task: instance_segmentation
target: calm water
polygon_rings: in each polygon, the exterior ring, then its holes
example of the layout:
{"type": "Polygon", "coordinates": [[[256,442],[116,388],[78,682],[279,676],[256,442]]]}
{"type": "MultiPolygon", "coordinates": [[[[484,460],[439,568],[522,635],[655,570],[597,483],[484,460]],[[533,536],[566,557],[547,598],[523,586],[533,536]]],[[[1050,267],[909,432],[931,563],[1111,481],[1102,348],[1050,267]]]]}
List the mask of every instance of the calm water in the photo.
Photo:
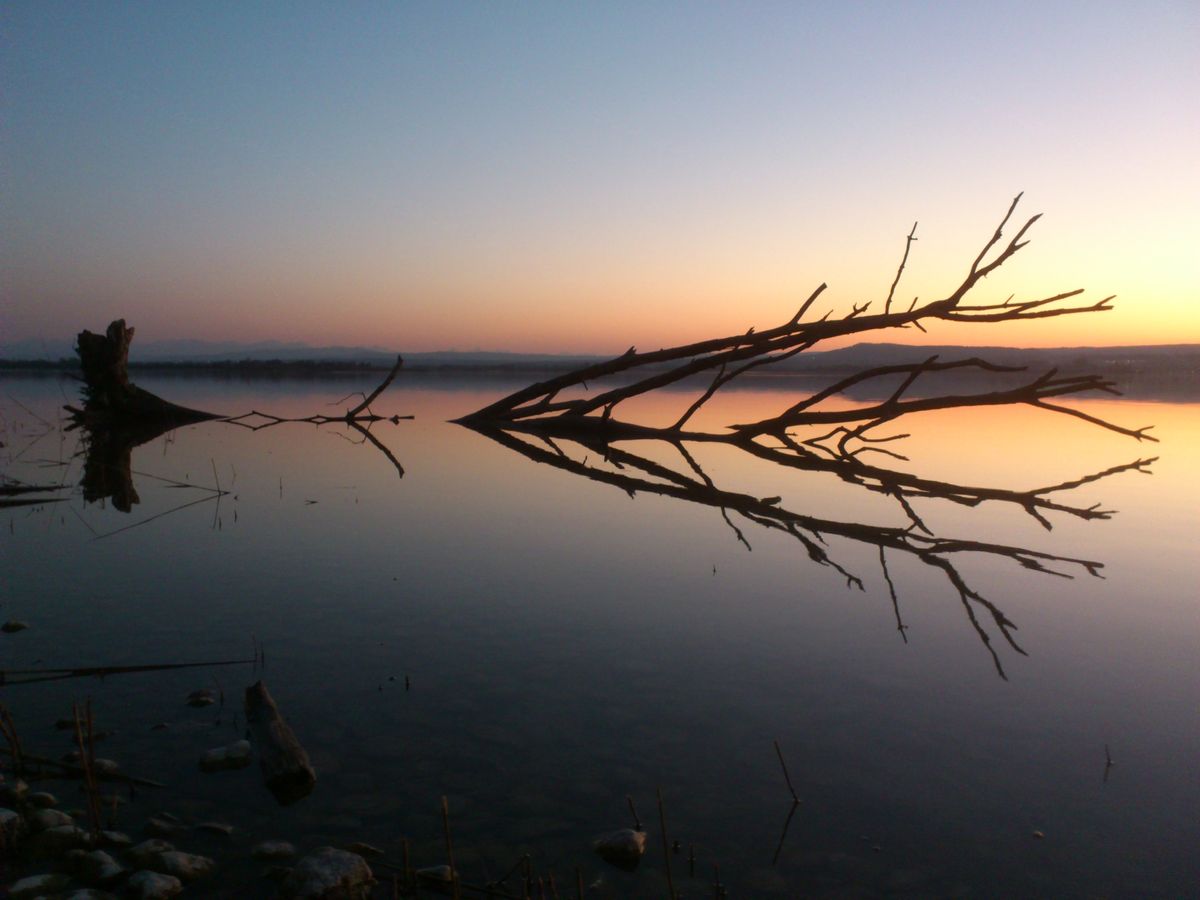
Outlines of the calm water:
{"type": "MultiPolygon", "coordinates": [[[[1016,489],[1055,484],[1156,454],[1151,476],[1129,471],[1058,496],[1061,502],[1120,510],[1110,521],[1051,514],[1052,531],[1010,504],[913,501],[934,533],[1103,563],[1100,579],[1068,563],[1054,565],[1073,579],[1030,571],[1001,554],[954,554],[961,578],[1014,626],[1009,644],[986,605],[962,599],[943,572],[906,553],[886,553],[894,605],[874,542],[827,534],[825,552],[846,573],[815,563],[796,537],[731,514],[749,550],[715,506],[588,479],[446,422],[497,398],[508,385],[401,378],[375,407],[417,418],[372,429],[404,469],[344,428],[291,424],[254,432],[217,422],[182,428],[132,451],[136,504],[128,514],[69,490],[65,503],[0,511],[0,615],[31,626],[0,638],[3,668],[141,664],[250,656],[253,638],[265,646],[265,665],[125,675],[0,688],[28,750],[56,756],[69,748],[52,723],[90,696],[100,727],[118,730],[102,747],[129,772],[168,783],[121,808],[119,824],[133,834],[157,810],[235,825],[232,840],[194,834],[176,843],[218,857],[220,875],[188,892],[270,896],[247,850],[262,838],[289,838],[304,848],[366,840],[397,860],[405,836],[418,866],[444,862],[439,798],[448,797],[457,860],[468,882],[497,878],[528,853],[537,872],[573,887],[577,866],[594,896],[666,896],[655,789],[663,790],[676,888],[687,897],[711,896],[714,863],[731,897],[1185,897],[1200,886],[1200,716],[1199,514],[1200,405],[1105,402],[1085,408],[1128,425],[1154,424],[1162,443],[1152,446],[1033,409],[927,414],[906,424],[905,461],[874,459],[943,482],[1016,489]],[[240,691],[261,675],[312,757],[320,778],[312,796],[285,809],[263,788],[257,768],[201,776],[195,765],[203,751],[241,737],[240,691]],[[629,825],[627,793],[649,827],[651,849],[633,876],[606,866],[589,850],[593,836],[629,825]],[[189,708],[183,698],[203,686],[223,689],[225,707],[189,708]],[[772,742],[778,738],[801,802],[780,844],[792,803],[772,742]],[[696,878],[688,878],[688,847],[695,846],[696,878]]],[[[717,488],[779,499],[778,507],[835,523],[906,526],[896,501],[822,473],[791,471],[725,446],[687,448],[717,488]]],[[[50,427],[69,388],[52,379],[7,379],[0,386],[3,473],[31,482],[80,482],[77,438],[50,427]]],[[[305,416],[372,382],[143,379],[139,383],[176,401],[231,414],[254,409],[305,416]]],[[[780,410],[787,397],[767,389],[733,392],[707,414],[716,423],[780,410]]],[[[614,474],[645,475],[569,443],[558,446],[573,462],[614,474]]],[[[676,449],[628,444],[621,448],[692,473],[676,449]]],[[[675,417],[688,396],[645,402],[637,415],[675,417]]],[[[73,806],[73,786],[51,786],[73,806]]]]}

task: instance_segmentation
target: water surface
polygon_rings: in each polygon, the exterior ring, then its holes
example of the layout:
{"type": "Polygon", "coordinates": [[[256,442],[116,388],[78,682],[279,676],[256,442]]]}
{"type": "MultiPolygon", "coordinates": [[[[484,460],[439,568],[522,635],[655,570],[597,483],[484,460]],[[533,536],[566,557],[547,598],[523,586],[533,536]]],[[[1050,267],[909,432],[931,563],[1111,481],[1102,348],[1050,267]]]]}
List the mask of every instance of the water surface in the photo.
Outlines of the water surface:
{"type": "MultiPolygon", "coordinates": [[[[457,858],[467,881],[495,879],[528,853],[537,871],[572,886],[578,866],[593,896],[666,896],[655,792],[663,791],[676,887],[688,896],[711,896],[714,864],[731,896],[1181,897],[1200,884],[1200,780],[1196,776],[1200,658],[1195,460],[1200,457],[1200,406],[1098,401],[1080,407],[1131,426],[1154,424],[1162,443],[1149,447],[1076,420],[1027,409],[931,413],[905,423],[904,460],[875,460],[937,480],[1014,489],[1056,484],[1156,454],[1150,475],[1132,471],[1080,486],[1062,501],[1120,511],[1108,521],[1050,514],[1051,531],[1012,504],[915,503],[934,533],[1101,563],[1101,579],[1071,564],[1055,566],[1072,579],[1027,570],[1001,554],[955,555],[963,580],[1014,625],[1010,645],[985,606],[964,601],[943,572],[899,552],[886,555],[894,602],[874,543],[829,535],[823,548],[837,565],[818,565],[795,537],[733,516],[744,543],[715,507],[589,479],[523,455],[448,420],[498,398],[504,384],[402,377],[376,408],[417,418],[373,428],[404,470],[346,428],[290,424],[255,432],[216,421],[178,429],[132,451],[137,504],[127,514],[68,490],[64,504],[2,510],[1,617],[28,621],[29,630],[0,637],[4,669],[236,658],[264,646],[264,666],[176,671],[0,688],[28,746],[56,755],[68,747],[51,723],[90,696],[101,726],[119,731],[103,749],[127,770],[168,783],[121,808],[121,825],[136,832],[147,814],[165,808],[191,820],[222,819],[237,829],[231,842],[197,835],[179,843],[218,856],[221,876],[194,894],[243,880],[268,897],[247,849],[261,838],[288,838],[307,848],[367,840],[397,860],[405,837],[419,866],[444,861],[439,798],[448,797],[457,858]],[[240,692],[261,675],[313,758],[320,778],[310,798],[280,808],[251,769],[200,776],[195,763],[204,750],[241,737],[240,692]],[[634,876],[609,868],[589,851],[595,835],[631,824],[624,797],[632,795],[651,833],[650,850],[634,876]],[[191,710],[183,698],[201,686],[224,690],[224,707],[191,710]],[[778,739],[801,802],[781,843],[792,802],[772,742],[778,739]]],[[[789,471],[721,445],[687,449],[713,484],[831,522],[904,527],[910,523],[895,500],[821,473],[789,471]]],[[[2,391],[4,474],[33,482],[79,483],[79,438],[55,428],[64,389],[55,379],[6,379],[2,391]]],[[[143,378],[143,386],[179,402],[232,414],[258,408],[287,416],[336,411],[327,404],[369,382],[143,378]]],[[[733,391],[704,413],[710,425],[774,413],[786,403],[777,389],[733,391]]],[[[669,393],[637,414],[673,420],[690,398],[669,393]]],[[[586,448],[560,446],[577,463],[629,475],[586,448]]],[[[624,446],[664,465],[686,465],[673,447],[624,446]]]]}

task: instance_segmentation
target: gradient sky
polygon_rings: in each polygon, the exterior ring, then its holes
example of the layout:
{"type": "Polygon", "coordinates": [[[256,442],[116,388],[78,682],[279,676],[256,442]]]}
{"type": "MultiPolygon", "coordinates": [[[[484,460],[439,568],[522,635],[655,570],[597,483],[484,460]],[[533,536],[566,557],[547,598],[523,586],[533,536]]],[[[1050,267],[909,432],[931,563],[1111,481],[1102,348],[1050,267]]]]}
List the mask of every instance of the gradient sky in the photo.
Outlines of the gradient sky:
{"type": "Polygon", "coordinates": [[[1116,312],[1007,326],[962,325],[886,333],[880,340],[1041,345],[1198,342],[1200,336],[1200,5],[1195,2],[825,3],[54,3],[9,1],[0,6],[0,341],[65,337],[123,315],[145,340],[181,337],[364,344],[403,350],[462,349],[605,352],[656,346],[780,323],[822,280],[830,284],[824,309],[885,296],[913,220],[921,221],[900,297],[932,299],[952,290],[1018,190],[1024,213],[1044,212],[1028,248],[981,287],[981,301],[1085,287],[1094,298],[1118,294],[1116,312]]]}

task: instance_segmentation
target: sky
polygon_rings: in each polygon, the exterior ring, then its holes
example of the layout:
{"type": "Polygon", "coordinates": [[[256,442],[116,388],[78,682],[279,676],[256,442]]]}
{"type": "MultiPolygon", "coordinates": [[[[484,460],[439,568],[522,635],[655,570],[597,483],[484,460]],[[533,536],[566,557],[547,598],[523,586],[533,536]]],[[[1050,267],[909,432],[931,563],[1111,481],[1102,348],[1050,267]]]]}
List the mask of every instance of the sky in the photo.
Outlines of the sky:
{"type": "Polygon", "coordinates": [[[1117,294],[1115,312],[1000,325],[945,324],[872,336],[908,342],[1056,346],[1200,342],[1200,3],[1156,2],[523,3],[7,2],[0,4],[0,341],[66,337],[124,316],[143,339],[281,340],[405,350],[482,349],[536,352],[620,352],[633,343],[643,350],[783,323],[818,283],[829,283],[820,313],[885,298],[914,221],[920,224],[898,296],[931,300],[953,291],[1017,192],[1025,192],[1016,217],[1042,212],[1028,247],[976,289],[980,303],[1086,288],[1089,299],[1117,294]]]}

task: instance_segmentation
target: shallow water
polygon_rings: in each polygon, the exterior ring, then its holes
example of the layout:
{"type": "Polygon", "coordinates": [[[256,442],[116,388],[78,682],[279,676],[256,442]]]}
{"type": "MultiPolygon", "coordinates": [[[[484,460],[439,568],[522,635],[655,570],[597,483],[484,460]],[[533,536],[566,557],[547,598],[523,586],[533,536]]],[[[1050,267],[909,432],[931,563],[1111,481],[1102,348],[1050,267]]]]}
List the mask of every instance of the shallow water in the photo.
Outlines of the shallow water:
{"type": "MultiPolygon", "coordinates": [[[[535,870],[573,888],[578,867],[593,896],[666,896],[655,789],[663,791],[675,886],[688,896],[711,896],[714,864],[731,896],[1182,897],[1200,885],[1200,782],[1195,773],[1200,693],[1196,459],[1200,457],[1200,405],[1109,401],[1077,405],[1130,426],[1153,424],[1162,443],[1148,446],[1069,418],[1027,409],[925,413],[905,425],[904,460],[872,460],[941,481],[1016,489],[1059,483],[1157,454],[1149,475],[1127,471],[1057,496],[1061,502],[1120,511],[1104,521],[1050,513],[1051,531],[1011,504],[913,501],[933,533],[1102,563],[1101,579],[1068,562],[1053,566],[1073,579],[1028,570],[1002,554],[955,554],[962,579],[1015,626],[1009,644],[986,605],[964,601],[943,572],[904,552],[885,553],[895,604],[874,542],[827,534],[825,550],[838,567],[817,564],[796,537],[732,515],[749,550],[714,505],[607,484],[536,460],[446,420],[495,400],[513,384],[402,376],[376,409],[417,418],[372,429],[404,469],[345,428],[289,424],[254,432],[216,421],[182,428],[134,449],[131,470],[139,501],[127,514],[68,489],[63,504],[0,510],[0,617],[28,621],[29,630],[0,636],[3,669],[155,663],[245,657],[261,642],[265,663],[0,687],[28,750],[57,756],[69,746],[51,724],[90,697],[100,727],[118,730],[100,749],[130,772],[167,783],[121,807],[118,823],[135,834],[153,811],[234,824],[232,840],[192,834],[177,843],[218,857],[220,874],[188,892],[271,895],[247,849],[262,838],[287,838],[306,848],[366,840],[398,860],[404,837],[418,866],[444,862],[440,798],[448,797],[456,858],[468,882],[485,883],[530,853],[535,870]],[[195,765],[203,751],[242,736],[241,690],[262,676],[319,770],[312,796],[280,808],[252,768],[202,776],[195,765]],[[632,824],[624,797],[631,794],[650,833],[649,852],[633,876],[607,866],[589,850],[593,836],[632,824]],[[192,710],[183,698],[201,686],[223,690],[224,705],[192,710]],[[772,742],[778,739],[801,802],[780,842],[792,803],[772,742]]],[[[719,489],[779,499],[779,507],[829,522],[905,527],[910,522],[893,499],[822,473],[791,471],[726,446],[687,448],[719,489]]],[[[78,438],[55,427],[66,386],[52,378],[7,378],[0,387],[4,474],[31,482],[79,484],[78,438]]],[[[288,416],[325,412],[363,382],[141,377],[142,386],[186,404],[232,414],[256,408],[288,416]]],[[[712,425],[780,410],[779,390],[732,391],[703,414],[712,425]]],[[[670,422],[691,398],[673,393],[642,403],[636,415],[670,422]]],[[[605,472],[632,475],[584,447],[560,445],[569,458],[605,472]]],[[[691,472],[676,450],[639,443],[622,448],[691,472]]],[[[70,783],[51,786],[73,806],[70,783]]]]}

